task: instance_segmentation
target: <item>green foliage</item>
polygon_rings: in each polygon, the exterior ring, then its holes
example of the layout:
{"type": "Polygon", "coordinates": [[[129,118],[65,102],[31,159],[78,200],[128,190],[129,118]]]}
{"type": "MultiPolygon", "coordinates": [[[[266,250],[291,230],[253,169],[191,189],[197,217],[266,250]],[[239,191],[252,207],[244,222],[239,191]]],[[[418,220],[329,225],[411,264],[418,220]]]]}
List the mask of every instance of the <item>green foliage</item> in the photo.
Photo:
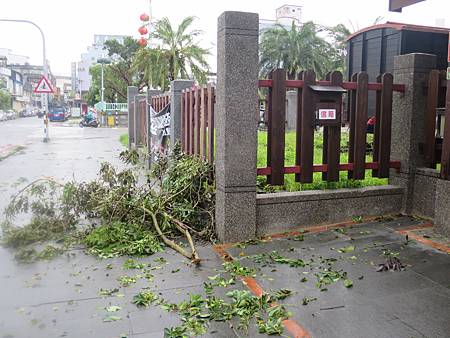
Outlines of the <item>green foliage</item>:
{"type": "Polygon", "coordinates": [[[166,236],[179,236],[180,232],[176,226],[175,220],[188,224],[194,237],[210,240],[214,235],[214,205],[215,201],[214,178],[211,166],[198,158],[186,156],[176,151],[170,159],[166,159],[158,166],[157,175],[160,184],[157,192],[148,181],[139,181],[139,154],[133,151],[125,151],[120,154],[121,159],[132,166],[120,171],[107,163],[102,163],[97,180],[79,183],[71,182],[63,185],[47,179],[41,179],[26,186],[10,203],[4,212],[8,220],[2,224],[3,245],[18,248],[24,248],[50,240],[62,242],[83,242],[90,252],[102,257],[112,257],[122,255],[138,256],[152,254],[162,250],[164,245],[154,226],[153,214],[166,236]],[[14,218],[21,213],[31,220],[26,224],[18,226],[13,224],[14,218]]]}
{"type": "Polygon", "coordinates": [[[133,259],[129,259],[125,261],[123,265],[123,269],[143,269],[146,265],[147,264],[141,263],[136,263],[133,259]]]}
{"type": "Polygon", "coordinates": [[[147,307],[151,305],[153,303],[158,300],[158,296],[152,292],[150,291],[146,291],[136,294],[133,298],[133,304],[137,305],[139,307],[147,307]]]}
{"type": "MultiPolygon", "coordinates": [[[[108,52],[108,56],[113,60],[110,64],[104,64],[104,98],[106,102],[115,102],[116,94],[118,102],[125,102],[127,98],[127,86],[137,86],[140,90],[146,85],[143,73],[138,71],[132,67],[136,54],[139,49],[139,45],[135,39],[126,36],[122,45],[116,40],[109,40],[105,42],[105,48],[108,52]]],[[[91,67],[89,71],[92,78],[91,85],[88,93],[86,99],[89,104],[93,105],[101,100],[101,64],[96,64],[91,67]]]]}
{"type": "Polygon", "coordinates": [[[320,289],[325,290],[327,290],[323,287],[336,282],[342,279],[344,282],[344,286],[349,287],[351,287],[353,284],[351,280],[347,279],[347,272],[341,270],[337,271],[332,269],[333,268],[326,268],[322,270],[324,271],[319,271],[319,272],[315,274],[317,281],[316,286],[320,289]]]}
{"type": "Polygon", "coordinates": [[[241,265],[239,261],[229,261],[231,262],[226,262],[222,264],[227,272],[234,278],[237,276],[255,276],[256,270],[241,265]]]}
{"type": "Polygon", "coordinates": [[[163,246],[153,233],[141,225],[131,223],[115,222],[109,225],[102,225],[92,230],[86,237],[84,241],[90,252],[103,258],[119,256],[125,255],[134,256],[150,255],[163,250],[163,246]]]}
{"type": "Polygon", "coordinates": [[[171,80],[192,78],[201,84],[206,83],[209,68],[206,57],[210,54],[208,50],[199,46],[196,40],[203,33],[198,30],[190,30],[190,26],[194,23],[195,17],[189,16],[184,19],[176,29],[171,24],[168,18],[165,17],[158,21],[154,27],[150,39],[155,40],[160,43],[158,47],[141,48],[136,55],[134,62],[134,69],[137,69],[144,77],[149,87],[167,89],[171,80]]]}
{"type": "Polygon", "coordinates": [[[11,109],[11,96],[6,90],[0,89],[0,110],[6,110],[11,109]]]}
{"type": "Polygon", "coordinates": [[[129,139],[128,134],[121,134],[119,139],[120,143],[125,147],[128,147],[129,143],[129,139]]]}
{"type": "Polygon", "coordinates": [[[272,70],[279,68],[284,68],[290,79],[294,79],[301,71],[310,69],[314,70],[319,79],[324,78],[326,73],[333,70],[337,70],[344,71],[346,51],[345,48],[345,39],[351,32],[342,24],[332,27],[328,27],[320,26],[310,21],[298,26],[293,23],[290,28],[280,25],[273,27],[263,31],[260,41],[260,72],[263,77],[267,76],[272,70]],[[328,39],[323,37],[323,33],[328,33],[328,39]]]}
{"type": "Polygon", "coordinates": [[[133,277],[125,275],[117,277],[117,280],[120,284],[123,287],[127,287],[131,285],[131,284],[135,284],[137,280],[137,277],[133,277]]]}
{"type": "Polygon", "coordinates": [[[283,320],[288,319],[292,314],[286,310],[283,305],[278,305],[270,308],[267,313],[268,317],[267,321],[258,320],[258,327],[260,333],[265,333],[271,335],[277,334],[279,335],[283,333],[283,323],[282,325],[283,320]]]}
{"type": "MultiPolygon", "coordinates": [[[[258,176],[257,181],[260,193],[269,193],[279,191],[294,191],[317,190],[348,188],[356,188],[368,186],[383,185],[388,184],[387,179],[383,179],[372,177],[372,170],[366,170],[365,180],[356,180],[348,179],[347,172],[340,172],[340,178],[339,182],[330,182],[322,181],[322,173],[314,173],[313,178],[313,183],[303,183],[295,182],[295,175],[291,174],[285,175],[285,182],[284,186],[274,186],[268,185],[266,177],[258,176]]],[[[296,132],[287,132],[285,135],[285,166],[291,166],[295,165],[296,143],[296,132]]],[[[267,163],[267,131],[258,131],[257,167],[266,167],[267,163]]],[[[322,164],[323,140],[323,134],[317,131],[314,136],[314,164],[322,164]]],[[[348,132],[342,132],[341,137],[341,150],[340,163],[348,163],[348,132]]],[[[367,141],[370,145],[373,141],[373,136],[368,134],[367,141]]],[[[373,157],[369,153],[366,157],[366,161],[371,162],[373,157]]]]}
{"type": "Polygon", "coordinates": [[[286,298],[292,294],[293,292],[291,290],[285,289],[279,289],[274,295],[275,299],[280,300],[282,300],[286,298]]]}

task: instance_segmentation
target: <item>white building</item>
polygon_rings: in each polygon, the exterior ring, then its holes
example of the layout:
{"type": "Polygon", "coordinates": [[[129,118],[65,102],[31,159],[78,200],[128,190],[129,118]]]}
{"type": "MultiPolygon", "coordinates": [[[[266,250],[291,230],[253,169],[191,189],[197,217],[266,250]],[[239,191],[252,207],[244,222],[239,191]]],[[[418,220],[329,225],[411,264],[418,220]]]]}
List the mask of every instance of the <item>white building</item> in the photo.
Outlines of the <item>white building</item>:
{"type": "Polygon", "coordinates": [[[24,90],[25,80],[21,71],[13,68],[14,65],[21,64],[28,64],[29,60],[29,57],[12,53],[12,50],[5,48],[0,48],[0,86],[10,94],[12,98],[12,105],[14,110],[20,110],[31,103],[31,92],[27,90],[24,90]]]}
{"type": "Polygon", "coordinates": [[[29,64],[29,57],[27,56],[22,55],[14,54],[11,49],[5,48],[0,48],[0,57],[3,57],[7,59],[7,63],[11,65],[12,64],[29,64]]]}
{"type": "Polygon", "coordinates": [[[77,91],[85,92],[89,90],[91,83],[91,76],[89,72],[91,66],[97,63],[98,60],[104,58],[108,58],[108,53],[106,49],[104,49],[104,43],[109,40],[117,40],[118,42],[123,44],[124,40],[127,36],[121,35],[94,35],[94,41],[93,45],[87,47],[87,51],[81,54],[81,60],[78,64],[77,69],[77,79],[76,83],[77,87],[77,91]]]}
{"type": "Polygon", "coordinates": [[[283,5],[275,10],[276,16],[275,14],[275,19],[260,19],[259,26],[260,32],[264,32],[263,31],[278,24],[287,27],[285,28],[290,28],[293,22],[296,26],[301,24],[302,6],[294,5],[283,5]]]}

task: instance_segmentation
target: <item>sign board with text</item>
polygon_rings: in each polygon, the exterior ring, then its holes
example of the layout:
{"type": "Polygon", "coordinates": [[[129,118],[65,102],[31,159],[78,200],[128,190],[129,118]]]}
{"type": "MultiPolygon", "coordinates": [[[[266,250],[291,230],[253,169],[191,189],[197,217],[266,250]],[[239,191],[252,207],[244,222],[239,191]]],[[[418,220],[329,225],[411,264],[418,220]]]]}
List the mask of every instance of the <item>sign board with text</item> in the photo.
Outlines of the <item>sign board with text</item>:
{"type": "Polygon", "coordinates": [[[321,120],[335,120],[336,118],[336,109],[319,109],[318,114],[318,119],[321,120]]]}

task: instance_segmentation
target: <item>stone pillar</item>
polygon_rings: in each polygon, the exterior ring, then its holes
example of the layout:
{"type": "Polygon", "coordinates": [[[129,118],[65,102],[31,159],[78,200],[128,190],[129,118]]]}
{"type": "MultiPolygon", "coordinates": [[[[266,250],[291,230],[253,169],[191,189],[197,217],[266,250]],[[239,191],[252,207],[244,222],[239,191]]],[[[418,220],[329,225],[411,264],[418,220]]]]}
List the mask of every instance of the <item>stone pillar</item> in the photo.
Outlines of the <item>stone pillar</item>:
{"type": "Polygon", "coordinates": [[[151,140],[151,122],[152,124],[150,113],[150,106],[152,101],[152,97],[163,93],[162,92],[161,90],[151,89],[147,91],[147,104],[148,104],[146,112],[147,130],[147,145],[146,143],[148,156],[147,163],[147,168],[150,169],[152,162],[151,164],[152,159],[150,153],[151,155],[151,149],[152,145],[151,140]]]}
{"type": "Polygon", "coordinates": [[[217,62],[216,121],[216,229],[219,239],[225,242],[246,240],[256,236],[256,169],[258,108],[258,35],[259,23],[257,14],[240,12],[224,12],[218,19],[217,62]]]}
{"type": "Polygon", "coordinates": [[[141,127],[142,122],[141,117],[142,112],[141,114],[140,108],[139,101],[146,98],[146,94],[140,94],[135,96],[135,102],[134,104],[135,108],[134,119],[135,123],[134,124],[135,146],[137,147],[145,145],[144,135],[143,135],[141,127]]]}
{"type": "Polygon", "coordinates": [[[134,111],[135,110],[131,111],[131,103],[134,102],[135,97],[138,93],[138,88],[134,86],[128,86],[127,88],[127,92],[128,114],[128,124],[129,148],[135,143],[134,124],[134,115],[135,117],[134,111]]]}
{"type": "Polygon", "coordinates": [[[170,123],[170,144],[173,148],[177,141],[181,140],[181,131],[182,133],[181,124],[181,91],[194,85],[194,81],[190,80],[175,80],[171,82],[170,99],[171,118],[170,123]]]}
{"type": "Polygon", "coordinates": [[[291,131],[296,130],[297,112],[297,98],[298,94],[297,91],[296,91],[291,90],[286,92],[286,117],[287,121],[286,128],[287,131],[291,131]]]}
{"type": "Polygon", "coordinates": [[[414,184],[416,169],[420,167],[424,167],[425,160],[424,155],[424,149],[426,122],[426,114],[427,94],[425,89],[427,84],[430,71],[436,67],[436,55],[415,53],[404,55],[394,57],[394,83],[404,84],[406,88],[405,93],[394,92],[393,99],[392,133],[391,154],[391,159],[401,161],[401,167],[400,174],[391,169],[390,182],[391,184],[400,186],[405,188],[405,193],[403,205],[403,212],[411,213],[413,208],[414,184]]]}

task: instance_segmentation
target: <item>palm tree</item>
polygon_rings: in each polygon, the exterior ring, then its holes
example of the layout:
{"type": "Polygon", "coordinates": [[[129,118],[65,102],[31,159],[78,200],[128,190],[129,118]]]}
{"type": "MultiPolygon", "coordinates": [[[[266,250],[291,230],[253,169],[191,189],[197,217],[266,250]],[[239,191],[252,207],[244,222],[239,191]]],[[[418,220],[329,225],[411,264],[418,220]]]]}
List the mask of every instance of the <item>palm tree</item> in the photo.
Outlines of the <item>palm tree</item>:
{"type": "Polygon", "coordinates": [[[142,71],[150,87],[158,87],[166,89],[172,80],[183,78],[186,79],[193,79],[200,83],[205,83],[207,79],[207,74],[209,69],[206,57],[210,54],[208,50],[198,46],[195,40],[202,32],[198,30],[188,30],[195,18],[191,16],[183,20],[176,30],[172,26],[168,18],[164,18],[160,20],[155,24],[154,31],[150,37],[152,41],[156,40],[158,47],[154,48],[143,48],[137,53],[134,64],[134,68],[142,71]]]}
{"type": "Polygon", "coordinates": [[[144,80],[147,84],[149,88],[154,88],[159,87],[163,89],[168,88],[169,82],[167,75],[168,73],[168,64],[160,48],[141,48],[136,54],[134,60],[132,70],[137,74],[142,74],[144,80]]]}
{"type": "Polygon", "coordinates": [[[260,63],[261,75],[265,76],[272,70],[279,68],[285,68],[289,78],[293,79],[301,70],[312,69],[316,72],[318,78],[322,78],[327,72],[331,70],[332,60],[330,57],[330,52],[333,48],[331,44],[317,34],[324,30],[310,21],[298,27],[293,23],[290,29],[280,25],[278,25],[263,32],[260,44],[260,63]]]}

